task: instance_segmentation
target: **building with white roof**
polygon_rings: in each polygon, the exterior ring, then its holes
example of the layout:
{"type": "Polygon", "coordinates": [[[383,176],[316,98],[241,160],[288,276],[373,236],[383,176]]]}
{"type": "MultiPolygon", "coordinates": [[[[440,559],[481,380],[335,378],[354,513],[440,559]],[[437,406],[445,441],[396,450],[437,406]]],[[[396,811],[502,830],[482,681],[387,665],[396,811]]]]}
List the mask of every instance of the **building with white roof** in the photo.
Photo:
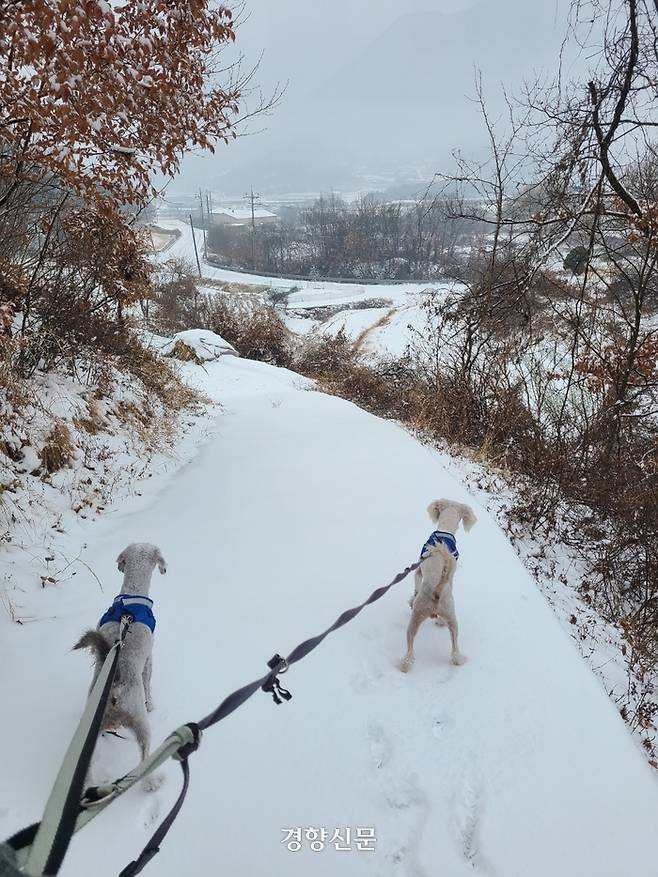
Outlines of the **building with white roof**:
{"type": "MultiPolygon", "coordinates": [[[[211,221],[211,225],[246,225],[251,224],[252,218],[252,212],[250,206],[231,207],[219,206],[213,208],[210,217],[211,221]]],[[[260,207],[256,207],[253,212],[253,217],[255,225],[260,225],[273,223],[277,221],[279,217],[275,213],[260,207]]]]}

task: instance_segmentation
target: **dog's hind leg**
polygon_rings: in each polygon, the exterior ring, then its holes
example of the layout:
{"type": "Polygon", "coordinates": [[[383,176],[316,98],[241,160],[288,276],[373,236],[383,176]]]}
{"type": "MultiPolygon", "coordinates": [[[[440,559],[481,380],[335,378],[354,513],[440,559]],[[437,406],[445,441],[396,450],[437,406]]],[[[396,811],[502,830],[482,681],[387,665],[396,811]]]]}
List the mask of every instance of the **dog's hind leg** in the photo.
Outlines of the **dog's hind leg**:
{"type": "Polygon", "coordinates": [[[151,693],[152,658],[150,654],[145,663],[143,673],[142,673],[145,696],[145,704],[147,712],[151,712],[154,708],[151,693]]]}
{"type": "Polygon", "coordinates": [[[459,650],[458,641],[458,625],[455,612],[454,601],[451,595],[450,596],[444,595],[441,600],[439,606],[440,617],[444,618],[450,632],[452,649],[451,660],[454,665],[461,665],[465,663],[467,659],[459,650]]]}
{"type": "MultiPolygon", "coordinates": [[[[147,715],[143,706],[139,715],[130,715],[127,719],[126,724],[134,733],[140,750],[142,761],[148,756],[150,749],[150,732],[147,715]]],[[[145,791],[154,791],[158,789],[162,782],[162,775],[153,773],[142,779],[142,785],[145,791]]]]}
{"type": "Polygon", "coordinates": [[[416,635],[421,624],[427,618],[427,614],[416,609],[413,609],[407,630],[407,653],[399,665],[400,670],[405,673],[409,671],[413,665],[415,658],[413,647],[416,635]]]}
{"type": "Polygon", "coordinates": [[[148,756],[150,749],[150,731],[146,714],[134,717],[131,723],[132,730],[134,731],[140,749],[142,761],[148,756]]]}
{"type": "Polygon", "coordinates": [[[461,665],[465,663],[467,659],[466,656],[461,653],[458,646],[458,624],[455,616],[453,614],[452,618],[448,619],[447,623],[451,637],[452,649],[451,659],[453,664],[457,665],[461,665]]]}

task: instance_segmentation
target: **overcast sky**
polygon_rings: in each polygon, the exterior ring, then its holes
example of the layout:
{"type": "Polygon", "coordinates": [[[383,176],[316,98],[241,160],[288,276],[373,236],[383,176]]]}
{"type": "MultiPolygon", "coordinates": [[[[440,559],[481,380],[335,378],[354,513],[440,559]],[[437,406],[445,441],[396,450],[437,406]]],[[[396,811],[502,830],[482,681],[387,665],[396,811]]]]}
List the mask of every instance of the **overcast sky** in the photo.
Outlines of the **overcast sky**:
{"type": "MultiPolygon", "coordinates": [[[[219,150],[215,159],[195,156],[185,160],[183,177],[186,186],[205,186],[232,193],[250,185],[271,191],[307,191],[318,187],[378,185],[376,178],[389,179],[418,171],[420,179],[446,164],[455,149],[478,149],[482,136],[473,100],[475,68],[481,70],[490,94],[519,86],[526,75],[532,78],[535,65],[557,64],[558,48],[566,27],[564,9],[569,0],[353,0],[339,5],[326,0],[247,0],[235,6],[238,25],[235,50],[243,55],[243,72],[261,61],[252,83],[260,86],[266,98],[277,85],[288,88],[275,112],[248,122],[247,133],[260,132],[219,150]]],[[[253,109],[258,95],[247,96],[247,108],[253,109]]]]}
{"type": "MultiPolygon", "coordinates": [[[[331,72],[352,56],[359,48],[367,45],[403,14],[430,11],[449,13],[476,5],[479,0],[349,0],[349,3],[338,4],[325,0],[246,0],[239,17],[242,22],[237,37],[237,45],[244,53],[248,62],[258,58],[260,51],[264,52],[258,78],[269,88],[276,81],[289,81],[292,90],[318,84],[331,72]]],[[[535,3],[553,3],[555,0],[526,0],[535,3]]]]}

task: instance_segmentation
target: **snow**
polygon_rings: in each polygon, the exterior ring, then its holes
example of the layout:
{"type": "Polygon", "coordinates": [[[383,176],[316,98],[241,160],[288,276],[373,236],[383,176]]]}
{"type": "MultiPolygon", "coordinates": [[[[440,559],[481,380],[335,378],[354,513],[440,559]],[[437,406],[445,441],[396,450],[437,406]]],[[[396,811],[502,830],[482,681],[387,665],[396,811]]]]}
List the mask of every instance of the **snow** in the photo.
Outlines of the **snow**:
{"type": "Polygon", "coordinates": [[[161,353],[166,356],[172,355],[177,343],[180,342],[193,350],[197,357],[204,362],[216,359],[225,354],[237,355],[235,348],[221,336],[209,330],[193,329],[176,333],[161,349],[161,353]]]}
{"type": "Polygon", "coordinates": [[[321,325],[320,321],[291,315],[287,313],[282,313],[281,317],[287,328],[292,332],[301,336],[309,335],[317,328],[321,325]]]}
{"type": "Polygon", "coordinates": [[[429,332],[427,312],[420,305],[411,304],[406,307],[398,308],[381,326],[377,326],[368,336],[365,342],[365,349],[375,353],[383,352],[392,357],[398,358],[402,356],[415,339],[418,333],[427,336],[429,332]]]}
{"type": "MultiPolygon", "coordinates": [[[[216,206],[211,211],[213,215],[224,215],[237,220],[251,220],[252,216],[251,208],[245,207],[226,207],[216,206]]],[[[255,219],[263,219],[276,218],[277,214],[262,208],[254,208],[253,215],[255,219]]]]}
{"type": "Polygon", "coordinates": [[[356,340],[359,336],[385,317],[390,312],[390,308],[362,308],[351,310],[341,311],[326,320],[321,326],[322,333],[331,336],[335,336],[341,331],[352,340],[356,340]]]}
{"type": "Polygon", "coordinates": [[[427,315],[420,304],[413,303],[415,299],[411,298],[412,303],[389,308],[363,308],[340,311],[316,327],[316,331],[334,337],[343,329],[347,337],[358,343],[360,350],[375,357],[384,355],[399,358],[404,354],[418,332],[422,333],[427,331],[428,321],[427,315]]]}
{"type": "MultiPolygon", "coordinates": [[[[180,816],[147,873],[168,877],[181,874],[295,875],[485,875],[549,877],[655,876],[656,782],[611,702],[581,658],[495,521],[450,472],[447,457],[422,445],[403,430],[337,398],[310,391],[312,383],[291,373],[233,357],[180,368],[190,381],[223,406],[195,428],[206,436],[197,453],[190,433],[177,475],[155,473],[141,496],[133,495],[94,520],[64,519],[61,533],[52,531],[48,547],[84,561],[76,576],[42,588],[39,573],[50,564],[37,549],[5,552],[0,576],[32,623],[0,622],[1,696],[29,734],[6,720],[0,730],[4,759],[0,834],[5,836],[37,819],[83,704],[91,672],[84,655],[69,650],[83,629],[95,623],[121,586],[114,558],[132,540],[158,543],[170,566],[166,577],[154,576],[152,591],[158,623],[154,655],[154,746],[177,725],[204,715],[232,689],[262,675],[273,652],[285,654],[412,561],[431,529],[424,507],[439,495],[472,503],[480,521],[470,534],[459,534],[460,559],[455,586],[466,666],[451,666],[447,633],[427,623],[418,634],[416,666],[407,677],[399,673],[411,582],[403,583],[326,641],[281,679],[294,700],[278,707],[263,693],[208,733],[191,761],[191,788],[180,816]],[[286,850],[282,828],[376,828],[375,852],[286,850]]],[[[71,846],[62,877],[115,875],[137,853],[178,794],[180,771],[173,762],[165,767],[165,783],[156,794],[134,789],[85,828],[71,846]]],[[[133,743],[102,739],[96,769],[114,761],[127,769],[137,754],[133,743]]]]}

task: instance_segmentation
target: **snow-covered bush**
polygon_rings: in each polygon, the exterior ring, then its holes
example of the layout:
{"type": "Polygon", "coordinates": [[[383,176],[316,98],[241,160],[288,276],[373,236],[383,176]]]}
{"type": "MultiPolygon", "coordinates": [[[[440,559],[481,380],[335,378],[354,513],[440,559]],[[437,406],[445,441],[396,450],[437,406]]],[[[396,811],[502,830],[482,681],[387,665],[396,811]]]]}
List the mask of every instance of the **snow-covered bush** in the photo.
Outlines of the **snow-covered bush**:
{"type": "Polygon", "coordinates": [[[261,305],[221,295],[205,295],[199,304],[198,317],[198,325],[209,328],[231,344],[241,356],[287,367],[291,360],[291,343],[289,333],[273,305],[261,305]]]}

